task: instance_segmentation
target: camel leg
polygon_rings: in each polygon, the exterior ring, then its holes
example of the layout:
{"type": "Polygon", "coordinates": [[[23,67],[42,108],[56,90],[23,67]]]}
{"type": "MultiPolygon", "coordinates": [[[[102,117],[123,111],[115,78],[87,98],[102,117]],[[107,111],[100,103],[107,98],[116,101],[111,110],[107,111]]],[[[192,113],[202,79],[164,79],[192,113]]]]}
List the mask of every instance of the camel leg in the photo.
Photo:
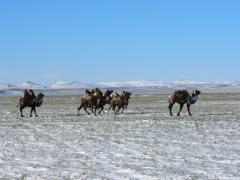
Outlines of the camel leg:
{"type": "Polygon", "coordinates": [[[108,113],[109,115],[110,110],[112,109],[112,105],[110,105],[108,109],[107,115],[108,113]]]}
{"type": "Polygon", "coordinates": [[[177,116],[180,116],[180,112],[181,112],[184,105],[185,104],[180,104],[180,108],[178,113],[177,116]]]}
{"type": "Polygon", "coordinates": [[[170,116],[173,116],[172,112],[172,108],[174,104],[175,103],[170,103],[168,109],[169,107],[170,116]]]}
{"type": "Polygon", "coordinates": [[[187,109],[190,117],[191,116],[192,116],[191,112],[190,111],[190,104],[187,104],[187,109]]]}
{"type": "Polygon", "coordinates": [[[20,106],[21,117],[25,117],[24,116],[22,112],[22,110],[25,108],[21,105],[20,106]]]}
{"type": "Polygon", "coordinates": [[[92,115],[87,111],[87,107],[84,107],[85,112],[89,115],[92,115]]]}
{"type": "Polygon", "coordinates": [[[33,110],[35,114],[35,117],[38,117],[35,106],[33,109],[33,110]]]}
{"type": "Polygon", "coordinates": [[[115,113],[116,116],[118,114],[121,107],[119,105],[115,113]]]}
{"type": "Polygon", "coordinates": [[[102,111],[105,115],[104,109],[103,105],[102,107],[99,108],[101,108],[98,113],[101,114],[102,111]]]}
{"type": "Polygon", "coordinates": [[[122,113],[123,115],[124,110],[128,108],[123,106],[122,109],[121,115],[122,113]]]}
{"type": "Polygon", "coordinates": [[[28,117],[32,117],[33,107],[31,107],[30,116],[28,117]]]}
{"type": "Polygon", "coordinates": [[[101,111],[105,114],[104,108],[103,106],[101,111]]]}
{"type": "Polygon", "coordinates": [[[108,108],[108,113],[106,114],[109,114],[109,111],[112,109],[114,112],[115,114],[115,111],[116,105],[110,105],[109,110],[108,108]]]}
{"type": "Polygon", "coordinates": [[[115,115],[116,113],[116,106],[114,105],[112,109],[113,109],[115,115]]]}
{"type": "Polygon", "coordinates": [[[78,108],[78,116],[80,116],[79,112],[82,108],[84,106],[80,105],[78,108]]]}
{"type": "Polygon", "coordinates": [[[97,108],[98,107],[94,106],[94,115],[97,116],[96,111],[97,113],[97,108]]]}

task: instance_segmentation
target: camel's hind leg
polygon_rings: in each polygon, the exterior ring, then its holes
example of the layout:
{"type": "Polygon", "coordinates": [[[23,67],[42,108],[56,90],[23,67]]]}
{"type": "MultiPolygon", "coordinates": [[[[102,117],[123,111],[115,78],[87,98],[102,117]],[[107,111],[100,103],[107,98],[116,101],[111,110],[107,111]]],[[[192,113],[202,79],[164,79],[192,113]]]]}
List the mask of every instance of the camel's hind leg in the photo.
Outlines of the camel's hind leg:
{"type": "Polygon", "coordinates": [[[82,103],[78,108],[78,116],[80,116],[80,112],[79,114],[80,111],[83,107],[82,103]]]}
{"type": "Polygon", "coordinates": [[[39,117],[38,116],[36,112],[36,107],[31,107],[30,116],[31,118],[32,116],[32,112],[34,112],[35,113],[35,117],[39,117]]]}
{"type": "Polygon", "coordinates": [[[20,105],[20,109],[21,117],[25,117],[24,116],[22,112],[23,108],[24,110],[24,106],[20,105]]]}
{"type": "Polygon", "coordinates": [[[108,114],[109,114],[110,109],[111,111],[112,106],[110,105],[108,109],[107,115],[108,114]]]}
{"type": "Polygon", "coordinates": [[[111,109],[115,110],[115,106],[111,105],[110,105],[107,113],[108,115],[111,109]]]}
{"type": "Polygon", "coordinates": [[[121,114],[123,114],[124,110],[128,108],[124,106],[122,108],[121,114]]]}
{"type": "Polygon", "coordinates": [[[87,108],[88,107],[84,106],[84,110],[88,115],[92,115],[87,111],[87,108]]]}
{"type": "Polygon", "coordinates": [[[169,107],[170,116],[173,116],[172,112],[172,108],[175,103],[169,103],[168,109],[169,107]]]}

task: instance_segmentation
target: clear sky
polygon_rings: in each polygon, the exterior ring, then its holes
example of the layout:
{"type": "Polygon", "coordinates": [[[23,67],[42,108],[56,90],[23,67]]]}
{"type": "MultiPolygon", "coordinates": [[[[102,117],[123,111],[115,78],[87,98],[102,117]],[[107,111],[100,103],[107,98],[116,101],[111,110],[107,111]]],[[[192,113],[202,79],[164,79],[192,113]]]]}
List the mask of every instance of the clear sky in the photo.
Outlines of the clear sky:
{"type": "Polygon", "coordinates": [[[29,0],[8,0],[0,2],[0,82],[17,82],[32,81],[42,83],[48,83],[58,81],[102,82],[134,80],[157,80],[168,82],[179,80],[196,80],[205,81],[240,80],[240,1],[236,0],[151,0],[88,0],[82,1],[41,0],[37,1],[29,0]]]}

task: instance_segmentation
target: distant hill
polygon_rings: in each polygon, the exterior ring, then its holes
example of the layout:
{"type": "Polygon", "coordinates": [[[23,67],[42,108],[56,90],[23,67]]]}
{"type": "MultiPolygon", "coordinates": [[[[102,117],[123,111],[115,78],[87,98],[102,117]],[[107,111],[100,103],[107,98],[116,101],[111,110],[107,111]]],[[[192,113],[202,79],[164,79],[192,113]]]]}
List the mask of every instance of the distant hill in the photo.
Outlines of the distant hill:
{"type": "Polygon", "coordinates": [[[208,92],[240,92],[240,81],[237,81],[207,82],[185,80],[183,81],[177,81],[169,83],[165,83],[160,81],[136,81],[114,82],[105,82],[93,84],[83,83],[77,81],[69,82],[58,81],[58,82],[51,84],[44,84],[44,85],[29,81],[17,84],[13,84],[3,83],[0,84],[0,95],[20,95],[24,89],[33,89],[36,91],[43,91],[47,93],[54,94],[76,94],[83,93],[85,89],[92,89],[97,87],[104,89],[112,89],[116,91],[128,90],[137,93],[169,93],[177,89],[186,89],[190,90],[197,89],[208,92]]]}

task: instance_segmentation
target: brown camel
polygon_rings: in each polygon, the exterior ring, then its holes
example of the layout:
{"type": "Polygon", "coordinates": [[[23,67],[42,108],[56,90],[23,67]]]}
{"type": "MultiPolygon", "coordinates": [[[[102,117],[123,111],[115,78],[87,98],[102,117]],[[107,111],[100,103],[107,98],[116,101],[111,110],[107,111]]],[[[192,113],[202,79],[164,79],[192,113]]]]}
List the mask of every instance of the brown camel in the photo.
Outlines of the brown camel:
{"type": "Polygon", "coordinates": [[[100,97],[104,95],[103,94],[100,90],[100,89],[97,88],[96,87],[94,95],[93,93],[88,93],[88,95],[85,95],[85,96],[81,98],[80,102],[80,106],[78,108],[78,115],[80,115],[79,112],[83,107],[85,111],[89,116],[90,114],[87,110],[87,108],[93,108],[94,110],[94,114],[96,117],[96,112],[98,104],[100,100],[100,97]]]}
{"type": "Polygon", "coordinates": [[[132,93],[128,92],[123,91],[123,92],[120,96],[118,93],[114,93],[110,102],[110,106],[108,110],[108,114],[111,109],[113,110],[115,115],[117,115],[119,111],[122,108],[123,109],[121,113],[123,113],[124,109],[127,108],[131,94],[132,93]],[[117,110],[116,108],[117,106],[117,110]]]}
{"type": "Polygon", "coordinates": [[[30,90],[30,94],[27,90],[24,90],[24,96],[19,99],[19,103],[18,106],[20,107],[21,117],[25,117],[24,116],[22,112],[22,110],[26,107],[31,107],[30,116],[31,118],[32,116],[32,112],[34,111],[36,117],[38,117],[37,113],[36,112],[36,107],[40,107],[42,105],[43,101],[44,94],[42,93],[37,94],[37,95],[36,97],[33,91],[34,90],[30,90]]]}
{"type": "Polygon", "coordinates": [[[191,105],[196,103],[198,96],[198,95],[202,93],[198,90],[194,90],[192,93],[192,95],[189,94],[187,90],[177,90],[179,91],[175,91],[172,95],[169,96],[169,107],[168,107],[170,112],[170,116],[173,116],[172,112],[172,108],[175,103],[176,103],[180,104],[180,108],[178,113],[177,116],[180,116],[180,112],[181,112],[183,107],[186,102],[187,104],[187,109],[190,116],[192,116],[192,115],[190,111],[190,107],[191,105]]]}
{"type": "Polygon", "coordinates": [[[99,113],[100,115],[102,111],[103,112],[106,113],[104,111],[104,107],[106,104],[110,104],[111,99],[111,95],[113,92],[113,90],[107,90],[101,98],[100,96],[99,104],[98,102],[97,109],[99,109],[99,113]]]}
{"type": "Polygon", "coordinates": [[[121,112],[122,114],[124,110],[128,108],[129,100],[132,94],[131,92],[125,91],[127,92],[123,91],[124,97],[123,95],[122,108],[122,112],[121,112]]]}

